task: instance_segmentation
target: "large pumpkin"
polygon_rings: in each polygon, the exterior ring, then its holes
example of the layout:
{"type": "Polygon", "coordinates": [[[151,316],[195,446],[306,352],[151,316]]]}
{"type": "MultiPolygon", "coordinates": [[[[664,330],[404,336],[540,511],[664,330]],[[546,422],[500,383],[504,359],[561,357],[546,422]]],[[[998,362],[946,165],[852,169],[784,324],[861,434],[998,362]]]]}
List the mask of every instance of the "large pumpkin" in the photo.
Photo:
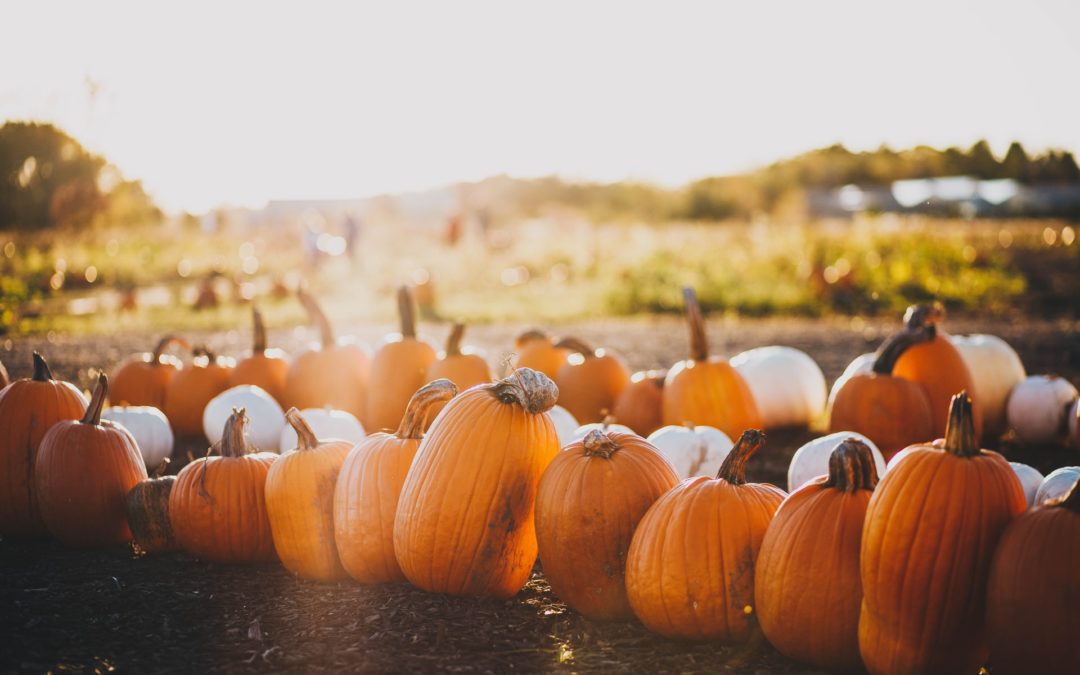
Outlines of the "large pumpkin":
{"type": "Polygon", "coordinates": [[[394,550],[405,578],[421,589],[458,595],[474,595],[507,598],[518,592],[529,577],[537,555],[534,509],[537,482],[559,449],[555,428],[545,412],[555,403],[559,390],[548,377],[530,369],[517,369],[509,378],[465,391],[449,402],[421,443],[400,495],[394,529],[394,550]]]}
{"type": "Polygon", "coordinates": [[[861,600],[859,560],[863,526],[867,506],[879,476],[870,447],[852,437],[836,444],[829,459],[829,473],[793,492],[782,504],[768,528],[758,556],[755,572],[755,597],[760,625],[768,641],[787,657],[829,670],[854,670],[861,666],[858,637],[858,625],[861,600]]]}
{"type": "Polygon", "coordinates": [[[144,553],[160,553],[179,550],[180,546],[174,535],[169,517],[169,498],[177,477],[162,475],[169,462],[167,457],[159,466],[154,476],[138,483],[130,489],[125,499],[125,506],[128,523],[132,533],[135,546],[144,553]]]}
{"type": "Polygon", "coordinates": [[[403,416],[408,403],[414,393],[427,382],[427,370],[437,358],[435,350],[427,343],[416,338],[415,308],[409,287],[403,286],[398,289],[398,306],[401,324],[401,335],[390,335],[375,355],[372,364],[367,403],[367,415],[363,420],[365,428],[370,431],[391,430],[397,428],[403,416]]]}
{"type": "Polygon", "coordinates": [[[143,460],[135,440],[125,428],[100,417],[108,389],[108,378],[103,372],[99,377],[90,404],[81,420],[63,420],[54,425],[43,438],[35,463],[34,476],[36,492],[42,518],[48,530],[57,539],[68,546],[101,546],[129,542],[131,538],[124,502],[128,491],[147,476],[143,460]]]}
{"type": "Polygon", "coordinates": [[[536,505],[536,528],[540,559],[547,579],[556,595],[585,617],[596,620],[632,619],[624,578],[627,553],[635,530],[643,515],[658,498],[678,483],[678,477],[670,464],[652,445],[636,434],[593,430],[583,439],[564,448],[551,463],[539,483],[536,505]]]}
{"type": "Polygon", "coordinates": [[[566,363],[571,353],[571,349],[556,346],[556,341],[542,331],[536,330],[531,330],[519,335],[515,340],[515,347],[517,354],[515,367],[532,369],[543,373],[555,381],[559,371],[566,363]]]}
{"type": "Polygon", "coordinates": [[[180,337],[169,335],[159,341],[152,353],[137,354],[128,359],[117,368],[111,378],[110,391],[110,402],[114,405],[147,406],[163,409],[168,385],[182,367],[181,361],[175,357],[164,353],[173,345],[190,352],[190,344],[180,337]]]}
{"type": "Polygon", "coordinates": [[[338,556],[334,540],[333,503],[338,474],[352,444],[341,440],[318,440],[298,410],[291,408],[284,416],[297,433],[298,441],[296,448],[283,453],[272,465],[267,475],[265,489],[266,506],[275,548],[284,567],[299,576],[325,581],[346,577],[338,556]]]}
{"type": "Polygon", "coordinates": [[[743,377],[723,357],[709,357],[705,324],[695,293],[692,288],[683,288],[683,294],[690,334],[691,351],[690,358],[675,364],[668,372],[663,393],[663,423],[670,426],[687,424],[713,426],[733,438],[748,428],[761,428],[762,420],[750,389],[743,377]]]}
{"type": "Polygon", "coordinates": [[[447,379],[439,379],[425,385],[415,393],[397,430],[392,434],[381,432],[374,433],[356,445],[347,456],[340,472],[334,494],[334,524],[336,545],[344,569],[352,578],[363,583],[399,582],[405,580],[394,553],[394,522],[401,491],[425,430],[438,410],[458,393],[457,387],[447,379]]]}
{"type": "Polygon", "coordinates": [[[635,532],[627,558],[626,575],[627,594],[634,613],[649,630],[670,638],[745,642],[757,629],[754,606],[754,568],[757,554],[770,521],[786,494],[774,485],[745,483],[745,463],[764,443],[764,433],[750,429],[741,436],[714,479],[699,477],[686,479],[661,497],[645,514],[635,532]]]}
{"type": "Polygon", "coordinates": [[[575,338],[564,338],[555,346],[569,350],[573,353],[559,370],[555,379],[559,394],[558,404],[566,409],[582,424],[601,422],[613,409],[618,396],[629,383],[631,372],[621,357],[605,349],[595,349],[583,341],[575,338]]]}
{"type": "Polygon", "coordinates": [[[245,563],[274,560],[275,555],[264,492],[267,474],[277,455],[249,447],[243,433],[247,420],[244,410],[236,410],[226,423],[222,439],[216,448],[219,454],[198,459],[184,467],[180,472],[170,495],[169,516],[177,541],[186,552],[206,560],[225,563],[245,563]]]}
{"type": "Polygon", "coordinates": [[[1023,490],[1008,462],[996,453],[978,448],[970,400],[963,392],[954,397],[944,439],[906,449],[902,459],[890,467],[874,493],[867,510],[861,553],[862,606],[859,623],[859,646],[864,663],[871,673],[975,673],[988,658],[984,633],[985,594],[989,568],[996,544],[1011,520],[1027,508],[1023,490]]]}
{"type": "Polygon", "coordinates": [[[627,426],[644,438],[663,426],[662,413],[662,396],[666,370],[637,371],[631,378],[630,382],[619,395],[611,413],[617,422],[627,426]]]}
{"type": "Polygon", "coordinates": [[[251,385],[257,386],[272,396],[278,404],[284,406],[286,386],[289,364],[281,350],[267,348],[266,332],[261,313],[254,305],[252,309],[253,321],[253,345],[251,354],[237,362],[230,375],[230,386],[251,385]]]}
{"type": "Polygon", "coordinates": [[[47,531],[39,513],[34,484],[34,469],[41,440],[54,424],[63,420],[75,420],[81,417],[88,406],[81,393],[70,383],[55,380],[44,358],[39,353],[33,352],[34,370],[31,378],[17,380],[0,391],[0,536],[5,538],[45,536],[47,531]]]}
{"type": "Polygon", "coordinates": [[[177,436],[193,438],[203,436],[203,413],[208,403],[215,397],[229,388],[230,373],[233,363],[229,360],[220,358],[204,348],[195,349],[197,355],[192,361],[173,377],[167,386],[163,411],[173,428],[177,436]]]}

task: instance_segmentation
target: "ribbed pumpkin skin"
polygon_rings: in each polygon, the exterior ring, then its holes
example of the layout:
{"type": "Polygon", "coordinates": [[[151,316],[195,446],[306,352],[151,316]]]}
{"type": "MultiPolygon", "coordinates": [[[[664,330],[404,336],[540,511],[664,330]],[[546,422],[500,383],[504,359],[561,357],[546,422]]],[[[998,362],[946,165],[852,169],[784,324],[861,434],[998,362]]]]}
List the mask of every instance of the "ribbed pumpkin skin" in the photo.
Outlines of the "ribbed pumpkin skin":
{"type": "Polygon", "coordinates": [[[366,429],[373,431],[397,429],[407,405],[414,392],[428,382],[427,373],[428,369],[436,359],[436,350],[430,345],[414,338],[405,338],[399,341],[385,343],[377,353],[372,363],[366,417],[363,421],[366,429]]]}
{"type": "Polygon", "coordinates": [[[398,505],[394,529],[394,551],[405,578],[421,589],[458,595],[475,595],[508,598],[517,593],[528,579],[537,556],[534,514],[536,487],[544,470],[560,449],[552,420],[542,413],[554,404],[554,385],[545,377],[528,369],[520,369],[501,383],[479,386],[460,394],[448,403],[423,440],[405,482],[398,505]],[[530,412],[517,403],[504,403],[494,396],[501,385],[512,380],[534,380],[542,377],[541,386],[550,389],[543,404],[530,412]]]}
{"type": "Polygon", "coordinates": [[[682,425],[686,423],[716,427],[734,439],[746,428],[761,428],[761,418],[750,390],[744,379],[725,359],[714,356],[704,360],[688,360],[677,363],[670,370],[667,376],[662,397],[664,425],[682,425]]]}
{"type": "Polygon", "coordinates": [[[896,361],[891,375],[918,383],[926,393],[932,417],[932,436],[924,440],[943,437],[951,398],[961,391],[967,391],[972,398],[975,432],[981,437],[983,425],[981,409],[973,379],[961,355],[944,332],[939,329],[932,340],[909,347],[896,361]]]}
{"type": "Polygon", "coordinates": [[[239,361],[230,373],[229,387],[241,385],[254,385],[260,387],[274,398],[279,404],[284,406],[286,383],[289,367],[288,361],[284,358],[278,350],[268,350],[268,352],[253,354],[239,361]]]}
{"type": "Polygon", "coordinates": [[[887,459],[909,445],[928,442],[934,439],[933,418],[929,401],[924,391],[918,384],[893,376],[871,373],[853,376],[837,391],[831,412],[829,428],[830,433],[841,431],[855,431],[871,439],[887,459]]]}
{"type": "Polygon", "coordinates": [[[199,437],[203,435],[202,417],[204,409],[211,399],[229,388],[231,368],[212,360],[204,364],[194,363],[184,368],[173,377],[166,390],[163,412],[169,420],[178,436],[199,437]]]}
{"type": "Polygon", "coordinates": [[[612,354],[599,350],[580,361],[572,358],[558,371],[555,381],[560,389],[558,404],[568,410],[580,424],[600,422],[612,410],[619,395],[629,383],[631,374],[624,361],[612,354]]]}
{"type": "Polygon", "coordinates": [[[426,381],[428,382],[443,378],[450,380],[462,391],[476,385],[490,383],[492,379],[490,369],[485,359],[478,354],[472,353],[457,354],[441,358],[431,363],[427,370],[426,381]]]}
{"type": "Polygon", "coordinates": [[[663,426],[662,399],[665,372],[660,371],[637,372],[632,376],[631,381],[623,390],[617,399],[612,412],[615,422],[630,427],[636,433],[645,437],[663,426]]]}
{"type": "Polygon", "coordinates": [[[359,345],[344,343],[301,352],[294,357],[288,371],[284,396],[286,405],[300,409],[329,407],[347,411],[363,421],[366,411],[367,391],[371,364],[367,352],[359,345]]]}
{"type": "Polygon", "coordinates": [[[74,386],[68,383],[51,379],[46,367],[40,379],[19,379],[0,391],[0,536],[5,538],[47,536],[48,532],[41,518],[35,494],[34,467],[41,442],[47,431],[60,421],[79,419],[86,410],[87,402],[74,386]]]}
{"type": "Polygon", "coordinates": [[[551,379],[556,380],[560,369],[566,364],[570,354],[570,349],[555,347],[553,342],[548,337],[534,337],[527,340],[518,347],[518,356],[516,362],[516,367],[523,368],[529,368],[543,373],[551,379]]]}
{"type": "Polygon", "coordinates": [[[586,439],[570,444],[554,458],[539,482],[536,505],[536,525],[539,554],[545,575],[557,596],[582,615],[593,620],[627,619],[634,617],[626,593],[624,574],[627,553],[635,530],[643,515],[658,498],[679,482],[674,468],[651,444],[632,434],[598,431],[586,439]],[[593,449],[606,444],[615,446],[608,456],[593,449]]]}
{"type": "Polygon", "coordinates": [[[179,550],[180,546],[174,535],[169,518],[169,497],[176,480],[176,476],[165,476],[160,478],[152,478],[140,482],[130,489],[125,499],[125,506],[128,522],[135,544],[146,553],[161,553],[179,550]]]}
{"type": "Polygon", "coordinates": [[[181,368],[180,359],[162,353],[170,346],[175,344],[189,350],[189,344],[183,339],[173,336],[165,336],[156,346],[154,352],[136,354],[120,364],[111,376],[109,386],[109,400],[112,405],[150,406],[164,410],[165,394],[168,385],[181,368]]]}

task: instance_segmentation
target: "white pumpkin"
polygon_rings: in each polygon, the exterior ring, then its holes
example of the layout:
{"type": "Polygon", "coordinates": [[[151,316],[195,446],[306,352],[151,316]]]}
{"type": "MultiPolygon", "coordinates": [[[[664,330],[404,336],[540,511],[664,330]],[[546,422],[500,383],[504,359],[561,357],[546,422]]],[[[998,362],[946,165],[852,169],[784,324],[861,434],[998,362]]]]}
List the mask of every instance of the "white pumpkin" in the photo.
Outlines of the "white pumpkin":
{"type": "Polygon", "coordinates": [[[828,389],[824,375],[817,363],[806,353],[794,348],[785,346],[768,346],[748,350],[733,357],[730,362],[748,384],[766,429],[794,426],[809,426],[821,416],[825,407],[828,389]]]}
{"type": "Polygon", "coordinates": [[[1065,495],[1080,478],[1080,467],[1074,466],[1069,466],[1057,469],[1046,476],[1039,488],[1034,500],[1034,505],[1041,505],[1048,501],[1065,495]]]}
{"type": "Polygon", "coordinates": [[[605,424],[601,422],[599,423],[592,423],[580,426],[574,431],[570,443],[584,439],[587,434],[591,431],[596,430],[617,432],[634,434],[637,433],[625,425],[617,424],[605,424]]]}
{"type": "MultiPolygon", "coordinates": [[[[353,415],[347,411],[326,407],[300,410],[302,415],[316,436],[319,440],[340,439],[356,444],[366,437],[366,432],[360,421],[353,415]]],[[[290,424],[285,424],[280,434],[279,446],[282,451],[286,451],[296,448],[298,440],[296,432],[290,424]]]]}
{"type": "Polygon", "coordinates": [[[984,420],[984,437],[997,439],[1007,428],[1006,405],[1011,389],[1026,378],[1026,371],[1016,351],[1004,340],[994,335],[975,334],[966,336],[949,336],[950,340],[960,353],[972,376],[984,420]]]}
{"type": "Polygon", "coordinates": [[[1068,429],[1066,415],[1071,409],[1078,396],[1078,390],[1067,380],[1055,375],[1038,375],[1028,377],[1015,386],[1009,396],[1007,404],[1007,417],[1009,426],[1015,431],[1018,439],[1025,443],[1051,443],[1063,441],[1068,429]]]}
{"type": "Polygon", "coordinates": [[[810,480],[829,473],[829,459],[834,449],[845,439],[855,438],[864,443],[870,448],[879,477],[886,473],[886,462],[881,452],[869,438],[856,432],[841,431],[814,439],[800,447],[793,455],[788,470],[788,493],[801,487],[810,480]]]}
{"type": "Polygon", "coordinates": [[[653,432],[647,440],[659,450],[671,463],[681,478],[701,476],[715,477],[721,465],[733,447],[733,441],[723,432],[711,426],[666,426],[653,432]]]}
{"type": "Polygon", "coordinates": [[[858,374],[868,373],[872,372],[873,365],[877,357],[877,353],[866,353],[858,356],[847,366],[843,372],[837,379],[830,390],[827,405],[827,409],[831,411],[833,403],[838,392],[847,381],[852,377],[858,374]]]}
{"type": "Polygon", "coordinates": [[[1036,495],[1045,477],[1038,470],[1026,464],[1015,462],[1008,462],[1016,474],[1023,487],[1029,508],[1035,503],[1036,495]]]}
{"type": "Polygon", "coordinates": [[[246,434],[251,443],[261,451],[278,452],[282,429],[285,425],[284,412],[276,400],[261,388],[253,385],[240,385],[226,390],[209,401],[203,413],[203,430],[212,445],[221,439],[225,423],[229,418],[234,408],[244,408],[249,421],[246,430],[246,434]]]}
{"type": "Polygon", "coordinates": [[[575,440],[574,435],[579,426],[578,422],[570,412],[561,406],[555,404],[547,413],[555,427],[559,441],[560,447],[564,447],[575,440]]]}
{"type": "Polygon", "coordinates": [[[152,472],[167,458],[171,456],[174,444],[174,434],[166,417],[162,411],[153,406],[114,406],[103,411],[101,417],[119,424],[130,432],[137,444],[148,472],[152,472]]]}

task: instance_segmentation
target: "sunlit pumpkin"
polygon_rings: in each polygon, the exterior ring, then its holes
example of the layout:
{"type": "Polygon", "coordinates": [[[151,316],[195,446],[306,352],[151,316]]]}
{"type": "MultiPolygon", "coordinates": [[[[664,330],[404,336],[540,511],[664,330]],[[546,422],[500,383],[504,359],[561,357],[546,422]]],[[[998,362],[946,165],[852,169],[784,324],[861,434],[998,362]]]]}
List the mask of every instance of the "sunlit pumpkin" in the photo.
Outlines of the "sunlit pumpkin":
{"type": "Polygon", "coordinates": [[[148,472],[168,462],[173,450],[175,437],[171,427],[163,412],[151,406],[113,406],[103,411],[102,418],[119,424],[129,431],[134,438],[148,472]]]}
{"type": "MultiPolygon", "coordinates": [[[[428,366],[425,381],[430,382],[444,378],[450,380],[462,391],[478,384],[490,383],[492,379],[491,371],[484,357],[474,349],[467,347],[463,349],[461,344],[465,328],[465,324],[455,322],[447,339],[445,350],[439,354],[437,359],[428,366]]],[[[441,404],[433,409],[428,422],[432,421],[442,408],[441,404]]]]}
{"type": "Polygon", "coordinates": [[[363,420],[365,428],[371,432],[396,429],[400,423],[408,403],[414,393],[427,382],[427,371],[437,357],[435,350],[427,343],[416,338],[415,309],[411,292],[407,286],[398,288],[397,300],[401,324],[401,333],[389,336],[373,358],[367,402],[367,414],[363,420]]]}
{"type": "Polygon", "coordinates": [[[536,330],[531,330],[519,335],[514,342],[517,355],[514,367],[529,368],[543,373],[553,380],[557,379],[559,370],[565,365],[571,353],[571,349],[556,346],[556,341],[542,331],[536,330]]]}
{"type": "Polygon", "coordinates": [[[806,353],[792,347],[774,345],[747,350],[731,358],[730,363],[743,378],[749,387],[766,429],[786,427],[807,427],[818,421],[825,409],[828,389],[824,375],[819,365],[806,353]]]}
{"type": "Polygon", "coordinates": [[[1036,502],[1036,497],[1045,477],[1040,471],[1026,464],[1015,462],[1008,462],[1016,474],[1023,488],[1028,508],[1031,508],[1036,502]]]}
{"type": "Polygon", "coordinates": [[[251,355],[239,360],[231,373],[230,386],[245,385],[256,385],[272,396],[280,406],[285,406],[285,393],[289,367],[289,363],[283,351],[276,349],[267,349],[266,331],[261,312],[254,305],[252,309],[253,321],[253,343],[251,355]]]}
{"type": "Polygon", "coordinates": [[[555,379],[559,393],[558,404],[569,411],[580,424],[600,422],[613,410],[617,398],[630,381],[631,373],[624,360],[614,353],[604,349],[596,349],[578,338],[564,338],[555,346],[572,351],[566,363],[559,370],[555,379]]]}
{"type": "Polygon", "coordinates": [[[1053,374],[1028,376],[1014,386],[1007,401],[1007,422],[1020,441],[1030,444],[1065,444],[1069,435],[1069,419],[1079,395],[1077,388],[1065,378],[1053,374]]]}
{"type": "Polygon", "coordinates": [[[169,498],[177,476],[164,476],[163,472],[169,463],[167,459],[158,465],[158,469],[153,477],[141,481],[131,488],[125,498],[125,507],[128,523],[132,533],[134,543],[141,552],[148,553],[161,553],[180,550],[180,546],[174,535],[169,517],[169,498]]]}
{"type": "Polygon", "coordinates": [[[163,410],[177,436],[193,438],[203,436],[203,415],[206,405],[216,396],[229,388],[230,372],[233,364],[231,360],[218,357],[205,348],[197,348],[195,358],[175,375],[167,386],[163,410]]]}
{"type": "Polygon", "coordinates": [[[272,452],[285,451],[295,446],[283,447],[279,445],[283,429],[286,425],[285,415],[277,401],[267,392],[254,385],[237,385],[225,390],[210,400],[205,406],[202,419],[202,427],[206,438],[214,445],[221,439],[225,423],[231,415],[232,411],[238,408],[244,409],[248,420],[248,438],[259,450],[272,452]]]}
{"type": "Polygon", "coordinates": [[[187,352],[191,350],[190,344],[185,340],[177,336],[169,335],[160,340],[152,353],[137,354],[124,361],[114,372],[111,378],[110,391],[110,402],[114,405],[147,406],[163,409],[168,385],[182,367],[181,361],[175,357],[165,353],[170,347],[178,347],[187,352]]]}
{"type": "Polygon", "coordinates": [[[1026,371],[1018,353],[1004,340],[994,335],[975,334],[948,337],[961,355],[973,379],[978,392],[984,420],[984,437],[989,441],[997,440],[1007,429],[1006,404],[1012,388],[1026,378],[1026,371]]]}
{"type": "Polygon", "coordinates": [[[619,395],[612,410],[612,415],[617,422],[627,426],[639,435],[646,437],[663,426],[662,413],[662,393],[667,370],[638,371],[632,375],[629,383],[619,395]]]}
{"type": "Polygon", "coordinates": [[[672,425],[660,428],[648,437],[649,442],[660,451],[672,465],[680,478],[690,478],[698,476],[715,476],[735,444],[725,433],[713,427],[686,425],[678,426],[672,425]]]}

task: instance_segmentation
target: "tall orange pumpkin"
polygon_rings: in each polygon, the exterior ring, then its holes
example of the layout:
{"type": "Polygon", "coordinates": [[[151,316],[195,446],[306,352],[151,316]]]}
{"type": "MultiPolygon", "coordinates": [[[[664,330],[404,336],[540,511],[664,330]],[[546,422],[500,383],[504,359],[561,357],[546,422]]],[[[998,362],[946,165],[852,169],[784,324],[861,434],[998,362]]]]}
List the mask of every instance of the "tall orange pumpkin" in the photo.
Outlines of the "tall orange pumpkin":
{"type": "Polygon", "coordinates": [[[117,368],[112,376],[110,386],[110,401],[112,405],[150,406],[163,410],[167,386],[182,367],[181,361],[175,357],[164,353],[173,345],[190,352],[190,344],[182,338],[170,334],[159,341],[152,353],[137,354],[128,359],[117,368]]]}
{"type": "Polygon", "coordinates": [[[108,420],[101,420],[101,413],[108,390],[108,378],[103,372],[99,377],[90,403],[82,420],[63,420],[54,425],[44,436],[35,462],[34,479],[41,516],[50,533],[64,544],[71,546],[103,546],[128,542],[132,536],[128,525],[125,502],[128,491],[147,477],[144,462],[135,440],[125,428],[108,420]]]}
{"type": "Polygon", "coordinates": [[[634,534],[627,559],[626,582],[628,598],[636,616],[650,630],[670,638],[745,642],[755,633],[754,598],[755,562],[768,525],[786,494],[774,485],[745,483],[745,463],[764,443],[765,434],[754,429],[744,432],[720,468],[716,480],[702,476],[686,479],[661,497],[643,517],[634,534]]]}
{"type": "Polygon", "coordinates": [[[559,371],[566,363],[571,353],[570,349],[556,346],[556,341],[542,331],[536,330],[529,330],[515,338],[515,347],[517,354],[515,367],[532,369],[543,373],[555,381],[559,371]]]}
{"type": "Polygon", "coordinates": [[[55,380],[45,359],[38,353],[33,352],[34,370],[31,378],[17,380],[0,391],[0,537],[42,537],[48,533],[40,514],[35,493],[34,468],[42,437],[59,421],[80,419],[88,406],[81,393],[70,383],[55,380]]]}
{"type": "Polygon", "coordinates": [[[253,323],[253,345],[251,354],[237,362],[230,375],[230,387],[240,385],[254,385],[260,387],[269,394],[281,405],[285,405],[285,390],[289,367],[289,364],[281,350],[267,348],[266,332],[261,312],[254,305],[252,309],[253,323]]]}
{"type": "Polygon", "coordinates": [[[612,412],[615,422],[629,427],[636,433],[645,437],[663,426],[662,393],[667,371],[663,370],[639,371],[632,376],[630,381],[617,398],[612,412]]]}
{"type": "Polygon", "coordinates": [[[228,388],[233,364],[230,360],[220,358],[205,348],[196,348],[195,358],[171,379],[166,389],[165,401],[163,411],[177,435],[191,438],[203,436],[203,412],[210,400],[228,388]]]}
{"type": "Polygon", "coordinates": [[[675,364],[668,372],[662,397],[663,425],[681,425],[688,424],[716,427],[734,439],[743,429],[761,427],[762,421],[749,387],[740,374],[723,358],[709,355],[705,324],[694,290],[688,287],[683,289],[684,301],[690,333],[691,353],[690,358],[675,364]]]}
{"type": "Polygon", "coordinates": [[[674,467],[651,444],[634,434],[593,430],[584,439],[567,445],[552,461],[539,483],[536,505],[536,526],[539,554],[545,575],[556,595],[581,614],[595,621],[633,618],[626,592],[624,574],[627,553],[636,527],[646,512],[658,498],[679,482],[674,467]]]}
{"type": "Polygon", "coordinates": [[[347,440],[318,440],[298,409],[290,408],[284,415],[297,434],[297,447],[284,453],[273,463],[267,475],[265,489],[266,507],[276,552],[285,568],[302,577],[324,581],[339,579],[346,577],[335,546],[333,512],[334,490],[341,467],[352,446],[347,440]]]}
{"type": "Polygon", "coordinates": [[[858,626],[861,598],[859,560],[865,512],[878,478],[873,456],[868,446],[853,437],[841,442],[830,455],[828,476],[814,480],[792,493],[782,504],[768,528],[758,556],[755,572],[755,596],[758,619],[768,641],[789,658],[829,670],[854,670],[861,667],[858,638],[858,626]]]}
{"type": "Polygon", "coordinates": [[[436,359],[436,352],[429,344],[416,338],[415,309],[411,292],[407,286],[400,286],[397,296],[401,325],[401,335],[390,335],[373,358],[367,405],[367,415],[363,421],[365,428],[375,431],[396,429],[414,392],[427,382],[427,370],[436,359]]]}
{"type": "Polygon", "coordinates": [[[278,455],[248,447],[243,431],[248,421],[244,409],[235,409],[225,425],[223,436],[217,447],[218,456],[209,456],[195,460],[180,471],[169,497],[169,518],[177,541],[184,550],[197,557],[210,561],[226,563],[247,563],[273,560],[275,555],[265,498],[266,475],[278,455]]]}
{"type": "Polygon", "coordinates": [[[612,410],[618,397],[630,381],[630,371],[623,359],[612,352],[604,349],[595,349],[580,339],[567,337],[559,341],[555,347],[567,349],[572,352],[567,362],[559,370],[555,379],[559,393],[558,404],[569,411],[580,424],[601,422],[612,410]]]}
{"type": "Polygon", "coordinates": [[[336,545],[344,569],[355,580],[369,584],[405,581],[394,552],[394,522],[401,491],[424,433],[436,411],[458,393],[458,388],[448,379],[438,379],[425,385],[415,393],[408,405],[401,423],[395,433],[378,432],[369,436],[354,447],[345,459],[334,492],[334,524],[336,545]]]}
{"type": "Polygon", "coordinates": [[[953,398],[945,438],[932,444],[910,446],[879,483],[867,509],[861,552],[862,605],[859,622],[859,645],[864,664],[872,674],[927,672],[976,673],[988,657],[984,635],[986,588],[991,561],[997,542],[1012,519],[1027,508],[1021,484],[1006,460],[996,453],[979,449],[973,423],[970,399],[963,392],[953,398]]]}
{"type": "Polygon", "coordinates": [[[453,594],[507,598],[518,592],[529,577],[537,555],[534,515],[536,488],[542,474],[560,448],[551,418],[543,413],[553,407],[559,391],[547,376],[530,369],[518,369],[507,379],[465,391],[449,402],[421,443],[400,495],[394,529],[394,551],[406,579],[423,590],[453,594]]]}

